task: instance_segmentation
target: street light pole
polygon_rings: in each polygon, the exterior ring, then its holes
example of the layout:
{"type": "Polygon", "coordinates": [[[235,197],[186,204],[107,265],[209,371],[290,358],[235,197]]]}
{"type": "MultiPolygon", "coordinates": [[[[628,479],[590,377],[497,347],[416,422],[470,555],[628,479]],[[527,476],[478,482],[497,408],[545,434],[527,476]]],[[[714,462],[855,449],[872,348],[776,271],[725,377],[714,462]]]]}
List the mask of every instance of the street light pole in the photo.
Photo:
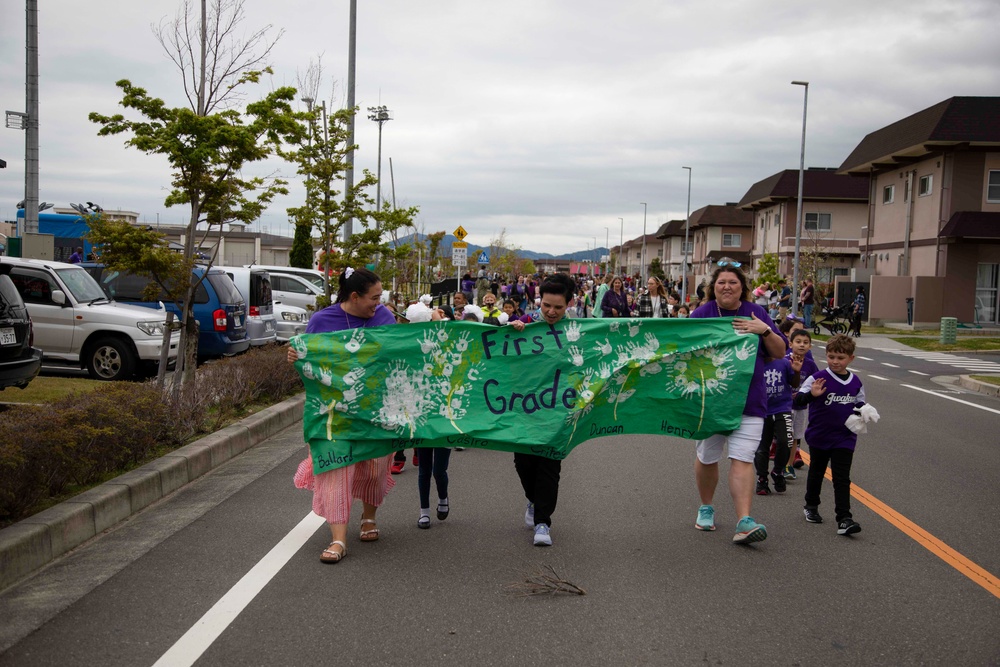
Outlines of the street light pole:
{"type": "Polygon", "coordinates": [[[376,107],[368,107],[369,114],[368,119],[378,123],[379,132],[378,137],[377,179],[377,200],[376,211],[381,213],[381,164],[382,130],[384,123],[392,120],[392,112],[383,105],[376,107]]]}
{"type": "Polygon", "coordinates": [[[621,258],[623,246],[623,229],[624,223],[623,218],[620,217],[620,243],[619,248],[618,259],[616,269],[619,274],[621,273],[621,258]]]}
{"type": "Polygon", "coordinates": [[[605,269],[604,274],[606,275],[608,271],[607,270],[610,263],[610,255],[609,236],[610,232],[609,231],[609,227],[606,226],[606,249],[608,253],[608,260],[605,264],[605,269]]]}
{"type": "Polygon", "coordinates": [[[791,85],[799,85],[804,87],[804,96],[800,162],[797,202],[795,246],[793,264],[792,314],[797,314],[799,303],[798,299],[799,291],[799,268],[803,207],[804,154],[805,150],[808,89],[809,83],[805,81],[792,81],[791,85]]]}
{"type": "Polygon", "coordinates": [[[646,218],[647,204],[644,202],[640,202],[644,207],[643,230],[643,234],[641,256],[641,262],[640,273],[643,278],[647,274],[646,264],[646,218]]]}
{"type": "Polygon", "coordinates": [[[685,222],[685,231],[684,244],[682,248],[682,291],[681,295],[682,299],[682,303],[687,303],[688,293],[688,285],[687,281],[688,271],[688,250],[689,228],[690,212],[691,190],[691,181],[693,171],[691,167],[685,166],[681,168],[689,171],[689,177],[687,197],[687,210],[685,222]]]}
{"type": "Polygon", "coordinates": [[[347,216],[344,226],[343,239],[346,245],[347,240],[353,235],[353,225],[354,217],[352,212],[353,208],[355,122],[356,52],[357,0],[350,0],[349,19],[349,48],[348,67],[347,108],[350,112],[348,130],[344,193],[345,202],[348,206],[347,216]]]}

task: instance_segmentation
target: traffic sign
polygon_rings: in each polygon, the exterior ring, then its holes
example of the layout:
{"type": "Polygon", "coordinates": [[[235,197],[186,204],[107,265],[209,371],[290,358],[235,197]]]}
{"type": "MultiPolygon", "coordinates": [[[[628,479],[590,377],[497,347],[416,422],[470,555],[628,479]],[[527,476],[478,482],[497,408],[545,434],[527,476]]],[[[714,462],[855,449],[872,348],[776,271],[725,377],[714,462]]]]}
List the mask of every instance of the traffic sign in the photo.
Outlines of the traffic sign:
{"type": "Polygon", "coordinates": [[[467,248],[463,247],[457,247],[453,245],[452,248],[452,264],[456,267],[465,267],[467,263],[467,248]]]}
{"type": "Polygon", "coordinates": [[[460,241],[456,241],[452,243],[452,248],[467,248],[468,245],[467,242],[460,241]]]}
{"type": "Polygon", "coordinates": [[[490,260],[489,255],[484,251],[482,251],[477,260],[477,264],[489,264],[490,260]]]}
{"type": "Polygon", "coordinates": [[[460,241],[464,240],[467,235],[467,231],[460,225],[453,233],[456,238],[460,241]]]}

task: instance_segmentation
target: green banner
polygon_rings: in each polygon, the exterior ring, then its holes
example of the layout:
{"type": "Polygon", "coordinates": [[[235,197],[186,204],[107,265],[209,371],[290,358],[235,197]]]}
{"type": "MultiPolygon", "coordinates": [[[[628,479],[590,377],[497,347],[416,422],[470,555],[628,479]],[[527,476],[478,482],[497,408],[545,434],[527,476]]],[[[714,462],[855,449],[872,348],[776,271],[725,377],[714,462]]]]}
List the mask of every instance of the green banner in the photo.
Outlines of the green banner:
{"type": "Polygon", "coordinates": [[[754,366],[759,337],[735,334],[729,318],[695,319],[601,319],[565,319],[553,326],[542,322],[527,325],[523,331],[469,322],[430,322],[296,336],[290,342],[300,358],[296,364],[305,384],[304,436],[311,449],[315,474],[411,447],[473,447],[535,454],[554,459],[564,459],[577,444],[592,438],[612,435],[655,434],[697,439],[738,428],[754,366]]]}

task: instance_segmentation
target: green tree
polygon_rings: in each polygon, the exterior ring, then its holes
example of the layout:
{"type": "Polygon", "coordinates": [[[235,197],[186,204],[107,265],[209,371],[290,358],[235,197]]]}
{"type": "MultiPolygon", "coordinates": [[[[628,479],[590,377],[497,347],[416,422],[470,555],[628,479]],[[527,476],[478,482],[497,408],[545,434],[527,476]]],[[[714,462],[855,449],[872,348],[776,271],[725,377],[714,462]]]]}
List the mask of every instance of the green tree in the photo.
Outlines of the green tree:
{"type": "Polygon", "coordinates": [[[772,253],[764,253],[757,264],[757,282],[760,283],[767,281],[774,287],[781,278],[778,269],[778,258],[776,254],[772,253]]]}
{"type": "MultiPolygon", "coordinates": [[[[271,156],[283,141],[295,141],[301,130],[290,107],[296,91],[289,87],[279,87],[260,99],[246,104],[242,111],[236,108],[249,84],[257,84],[268,69],[259,67],[275,42],[266,43],[267,28],[244,37],[238,36],[243,16],[243,0],[214,0],[209,11],[203,0],[200,20],[193,18],[190,2],[185,2],[181,12],[172,24],[161,24],[158,35],[162,46],[179,69],[190,107],[168,107],[165,102],[125,79],[116,82],[122,93],[121,106],[138,113],[139,119],[132,120],[121,114],[108,116],[93,112],[88,115],[91,121],[100,125],[99,136],[126,135],[125,145],[152,155],[164,156],[172,170],[171,190],[165,200],[165,206],[183,205],[190,208],[184,251],[177,263],[192,261],[200,225],[206,225],[200,236],[202,243],[212,233],[221,238],[224,223],[234,221],[249,223],[257,219],[277,194],[286,192],[283,180],[243,175],[246,168],[271,156]]],[[[193,310],[195,282],[188,280],[182,311],[182,351],[178,363],[182,386],[193,382],[198,332],[193,310]]]]}
{"type": "Polygon", "coordinates": [[[521,271],[521,259],[518,255],[521,248],[511,243],[507,237],[506,229],[502,228],[498,235],[490,240],[489,245],[490,265],[491,269],[505,276],[514,277],[521,271]]]}
{"type": "Polygon", "coordinates": [[[312,240],[311,227],[307,224],[301,223],[296,220],[293,241],[289,256],[290,265],[298,268],[309,269],[313,268],[313,260],[314,254],[312,240]]]}
{"type": "Polygon", "coordinates": [[[662,281],[665,279],[665,274],[663,270],[661,262],[659,257],[654,257],[651,261],[649,265],[649,274],[656,277],[662,281]]]}
{"type": "MultiPolygon", "coordinates": [[[[428,249],[428,267],[429,271],[437,267],[440,258],[440,248],[441,242],[446,234],[446,231],[438,231],[427,235],[428,249]]],[[[430,280],[428,282],[434,282],[430,280]]]]}

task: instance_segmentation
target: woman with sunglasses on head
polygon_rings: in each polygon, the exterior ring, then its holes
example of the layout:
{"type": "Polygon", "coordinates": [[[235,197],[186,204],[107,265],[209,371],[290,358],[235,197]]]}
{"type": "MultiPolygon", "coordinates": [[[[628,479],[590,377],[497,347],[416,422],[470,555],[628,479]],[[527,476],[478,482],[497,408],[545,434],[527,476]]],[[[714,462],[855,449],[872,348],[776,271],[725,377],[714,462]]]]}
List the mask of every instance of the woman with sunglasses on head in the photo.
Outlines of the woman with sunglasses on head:
{"type": "Polygon", "coordinates": [[[764,308],[751,302],[751,290],[740,263],[725,257],[718,262],[707,287],[707,301],[691,313],[691,318],[734,317],[733,328],[739,334],[760,336],[754,369],[740,427],[728,435],[717,435],[698,441],[695,474],[701,502],[695,527],[705,531],[715,530],[713,498],[719,479],[719,467],[724,445],[728,444],[730,464],[728,481],[738,520],[733,541],[737,543],[750,543],[765,540],[767,535],[765,526],[756,522],[749,514],[755,487],[754,456],[760,440],[767,411],[767,396],[764,372],[766,359],[785,357],[786,342],[764,308]]]}
{"type": "Polygon", "coordinates": [[[638,316],[643,318],[652,317],[668,317],[672,316],[671,310],[668,306],[669,295],[663,284],[655,276],[651,276],[647,282],[647,292],[639,297],[638,304],[638,316]]]}
{"type": "MultiPolygon", "coordinates": [[[[351,506],[355,499],[360,499],[363,505],[360,540],[367,542],[379,540],[379,532],[375,518],[377,510],[395,483],[390,474],[390,463],[393,454],[314,475],[311,455],[301,462],[294,476],[295,487],[313,491],[312,510],[326,520],[331,528],[332,541],[322,553],[320,560],[325,563],[337,563],[347,555],[346,542],[351,506]]],[[[368,270],[347,268],[341,275],[336,303],[315,313],[309,322],[306,333],[321,333],[396,324],[395,317],[381,302],[382,284],[378,275],[368,270]]],[[[290,364],[299,359],[296,350],[289,346],[287,358],[290,364]]]]}

